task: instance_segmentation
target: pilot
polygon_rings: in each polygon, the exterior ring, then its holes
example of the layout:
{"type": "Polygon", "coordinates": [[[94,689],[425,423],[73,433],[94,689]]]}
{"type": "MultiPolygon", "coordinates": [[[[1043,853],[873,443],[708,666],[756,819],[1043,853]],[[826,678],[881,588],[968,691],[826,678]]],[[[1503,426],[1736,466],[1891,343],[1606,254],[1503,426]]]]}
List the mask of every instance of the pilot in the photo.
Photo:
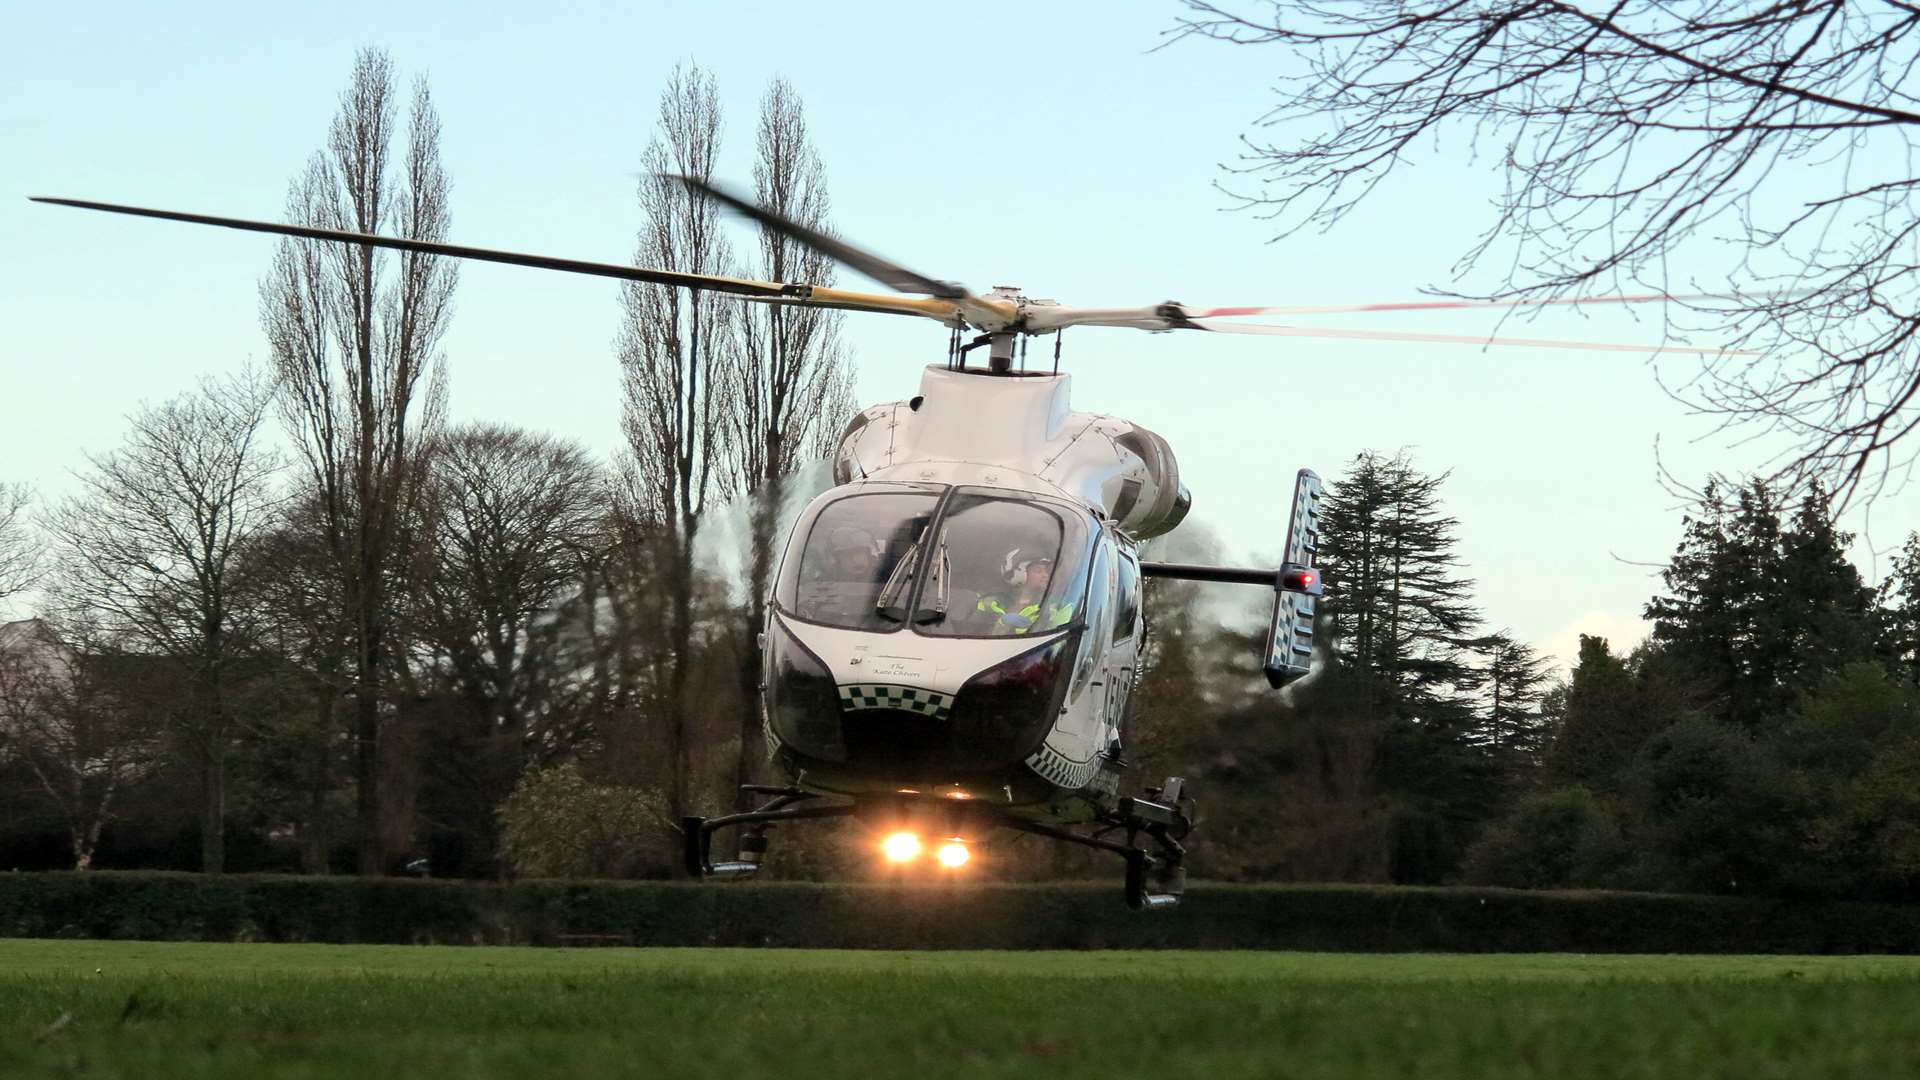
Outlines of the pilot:
{"type": "Polygon", "coordinates": [[[1053,569],[1053,561],[1050,555],[1030,553],[1024,549],[1016,549],[1008,554],[1006,562],[1012,569],[1014,588],[1004,595],[991,595],[980,598],[975,608],[978,612],[992,619],[992,633],[996,635],[1017,635],[1057,628],[1070,621],[1075,611],[1075,604],[1055,601],[1043,604],[1053,569]]]}
{"type": "Polygon", "coordinates": [[[871,533],[858,527],[840,526],[828,531],[816,551],[809,550],[807,576],[799,587],[798,610],[802,617],[843,626],[859,625],[871,609],[880,578],[880,546],[871,533]]]}
{"type": "Polygon", "coordinates": [[[835,581],[868,584],[875,582],[878,563],[878,546],[870,533],[850,525],[834,528],[829,538],[830,574],[835,581]]]}

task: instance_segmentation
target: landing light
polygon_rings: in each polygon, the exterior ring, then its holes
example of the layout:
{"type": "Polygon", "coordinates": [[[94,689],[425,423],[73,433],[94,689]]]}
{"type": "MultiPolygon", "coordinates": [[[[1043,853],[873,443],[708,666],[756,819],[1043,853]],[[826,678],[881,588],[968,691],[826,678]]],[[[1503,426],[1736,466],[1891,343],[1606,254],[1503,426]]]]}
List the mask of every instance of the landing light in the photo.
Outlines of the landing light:
{"type": "Polygon", "coordinates": [[[970,857],[970,853],[964,842],[956,841],[949,841],[941,846],[936,853],[936,858],[945,868],[957,868],[967,863],[970,857]]]}
{"type": "Polygon", "coordinates": [[[880,847],[884,855],[889,861],[898,863],[910,861],[921,853],[922,846],[918,837],[912,833],[900,832],[887,836],[880,847]]]}

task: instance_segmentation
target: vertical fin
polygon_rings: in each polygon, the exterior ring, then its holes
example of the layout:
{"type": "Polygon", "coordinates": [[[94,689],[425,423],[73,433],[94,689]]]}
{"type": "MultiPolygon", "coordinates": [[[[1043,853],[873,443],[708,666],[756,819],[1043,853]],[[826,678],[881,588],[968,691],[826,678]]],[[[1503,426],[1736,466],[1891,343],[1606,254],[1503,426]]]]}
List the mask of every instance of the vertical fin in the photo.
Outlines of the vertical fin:
{"type": "MultiPolygon", "coordinates": [[[[1303,592],[1287,591],[1277,580],[1274,612],[1268,642],[1264,671],[1271,685],[1277,689],[1311,672],[1317,597],[1303,592]]],[[[1321,479],[1310,469],[1301,469],[1297,475],[1283,562],[1303,567],[1316,567],[1320,531],[1319,508],[1322,490],[1321,479]]]]}

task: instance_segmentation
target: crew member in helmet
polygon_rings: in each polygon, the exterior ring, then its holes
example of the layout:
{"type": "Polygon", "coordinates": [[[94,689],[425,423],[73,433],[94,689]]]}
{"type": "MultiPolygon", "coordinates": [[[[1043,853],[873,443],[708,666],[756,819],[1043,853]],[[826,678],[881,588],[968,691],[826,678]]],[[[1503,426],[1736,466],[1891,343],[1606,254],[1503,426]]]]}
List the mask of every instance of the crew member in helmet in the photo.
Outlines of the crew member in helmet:
{"type": "Polygon", "coordinates": [[[830,563],[830,576],[837,581],[857,583],[871,583],[875,582],[878,563],[878,545],[870,533],[852,526],[841,526],[832,530],[829,539],[830,563]]]}
{"type": "Polygon", "coordinates": [[[981,597],[975,610],[991,620],[992,633],[998,635],[1017,635],[1053,629],[1066,624],[1073,616],[1076,607],[1072,603],[1044,602],[1053,571],[1053,560],[1050,554],[1034,552],[1027,549],[1016,549],[1008,553],[1006,563],[1013,588],[1002,594],[981,597]]]}
{"type": "Polygon", "coordinates": [[[798,590],[798,613],[804,618],[840,625],[858,625],[871,610],[881,579],[880,546],[871,533],[861,528],[843,525],[830,529],[808,554],[807,571],[798,590]]]}

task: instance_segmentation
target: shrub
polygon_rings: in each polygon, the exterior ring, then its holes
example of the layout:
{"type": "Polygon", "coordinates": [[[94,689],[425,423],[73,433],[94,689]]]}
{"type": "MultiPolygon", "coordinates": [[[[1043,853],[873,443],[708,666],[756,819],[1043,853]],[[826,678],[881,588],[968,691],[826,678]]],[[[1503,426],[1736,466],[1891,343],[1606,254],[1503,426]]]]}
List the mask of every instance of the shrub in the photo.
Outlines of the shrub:
{"type": "Polygon", "coordinates": [[[1502,820],[1489,827],[1469,851],[1464,862],[1464,879],[1470,883],[1525,888],[1556,888],[1606,885],[1615,877],[1627,854],[1616,815],[1586,787],[1577,785],[1525,797],[1502,820]]]}
{"type": "Polygon", "coordinates": [[[673,841],[657,798],[639,788],[590,784],[575,764],[568,763],[525,774],[500,809],[503,851],[514,872],[525,877],[620,878],[661,873],[673,865],[673,841]]]}
{"type": "Polygon", "coordinates": [[[1704,716],[1692,716],[1670,726],[1642,746],[1625,778],[1635,818],[1630,829],[1643,855],[1637,879],[1675,890],[1756,895],[1779,894],[1784,872],[1796,862],[1794,812],[1787,793],[1792,779],[1745,730],[1704,716]]]}

